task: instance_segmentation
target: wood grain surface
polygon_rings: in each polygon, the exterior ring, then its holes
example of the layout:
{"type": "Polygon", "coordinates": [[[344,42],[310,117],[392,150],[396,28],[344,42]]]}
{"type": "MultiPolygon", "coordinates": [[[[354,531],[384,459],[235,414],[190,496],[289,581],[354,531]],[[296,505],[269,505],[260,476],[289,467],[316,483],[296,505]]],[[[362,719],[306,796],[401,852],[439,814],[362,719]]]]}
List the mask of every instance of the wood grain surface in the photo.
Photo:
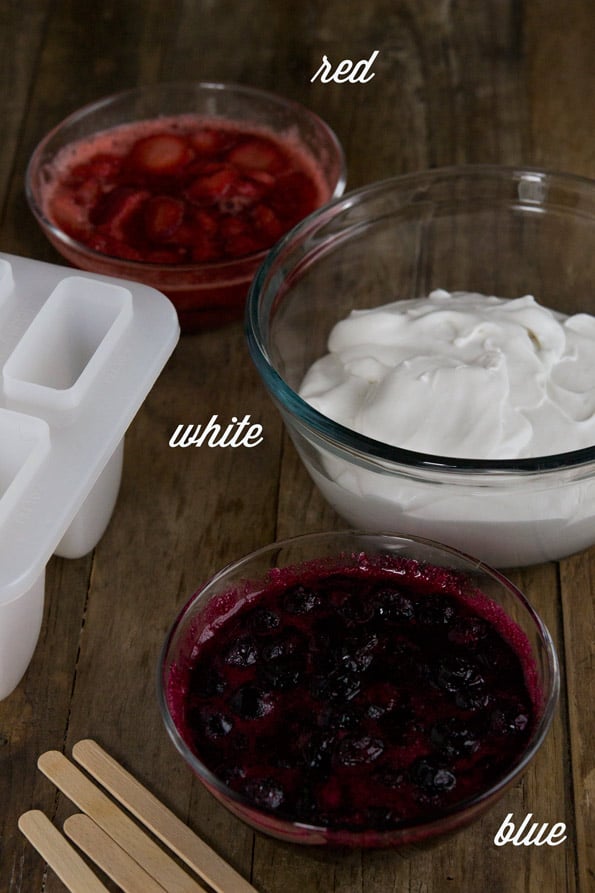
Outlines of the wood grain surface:
{"type": "MultiPolygon", "coordinates": [[[[256,835],[220,807],[191,776],[165,735],[155,696],[157,660],[164,635],[178,609],[202,580],[222,565],[280,536],[343,525],[313,488],[249,359],[240,322],[219,330],[183,338],[127,434],[122,489],[110,526],[93,554],[76,561],[52,559],[48,567],[44,624],[33,662],[17,690],[0,704],[0,892],[5,893],[55,893],[64,889],[16,827],[19,814],[38,807],[60,825],[73,808],[36,769],[37,756],[47,749],[69,750],[81,738],[94,737],[263,893],[589,893],[595,889],[594,606],[595,548],[565,560],[511,574],[549,623],[563,666],[562,697],[552,731],[530,771],[492,812],[450,841],[420,852],[329,852],[302,849],[256,835]],[[257,449],[171,449],[167,441],[179,423],[203,423],[213,416],[249,415],[264,428],[265,439],[257,449]],[[493,836],[507,813],[544,822],[566,822],[568,840],[558,847],[494,847],[493,836]]],[[[395,174],[452,163],[538,164],[595,178],[595,6],[591,0],[326,0],[288,0],[143,0],[4,0],[0,7],[0,250],[61,263],[38,229],[24,201],[24,176],[28,157],[44,132],[82,104],[121,88],[160,80],[187,79],[236,81],[280,92],[311,107],[335,129],[345,148],[350,188],[395,174]],[[374,79],[364,85],[310,83],[324,52],[333,60],[368,58],[378,48],[374,79]]]]}

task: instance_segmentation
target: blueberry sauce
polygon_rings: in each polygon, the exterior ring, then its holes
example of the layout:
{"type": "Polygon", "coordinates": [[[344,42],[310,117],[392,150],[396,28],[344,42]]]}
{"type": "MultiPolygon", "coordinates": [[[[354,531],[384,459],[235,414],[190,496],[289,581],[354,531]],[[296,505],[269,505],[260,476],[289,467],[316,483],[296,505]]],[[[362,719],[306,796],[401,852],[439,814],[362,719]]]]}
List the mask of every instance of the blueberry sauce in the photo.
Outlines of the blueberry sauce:
{"type": "Polygon", "coordinates": [[[226,611],[236,598],[220,596],[185,664],[173,673],[167,700],[174,720],[188,746],[217,778],[258,808],[288,820],[334,829],[386,831],[404,821],[427,819],[484,791],[508,773],[526,747],[539,715],[541,699],[529,643],[518,626],[462,574],[402,558],[364,559],[357,564],[331,571],[316,564],[272,572],[266,585],[226,611]]]}

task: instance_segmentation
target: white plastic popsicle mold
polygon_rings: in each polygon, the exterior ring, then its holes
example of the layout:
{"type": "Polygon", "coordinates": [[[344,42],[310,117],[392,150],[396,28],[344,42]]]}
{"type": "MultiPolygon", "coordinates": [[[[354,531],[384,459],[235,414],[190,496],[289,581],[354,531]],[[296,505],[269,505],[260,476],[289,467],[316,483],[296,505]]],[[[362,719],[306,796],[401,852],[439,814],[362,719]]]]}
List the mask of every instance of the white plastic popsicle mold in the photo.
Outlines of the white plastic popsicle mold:
{"type": "Polygon", "coordinates": [[[173,304],[159,292],[143,285],[0,253],[0,700],[11,694],[24,674],[34,653],[42,622],[46,566],[53,553],[68,558],[82,557],[96,546],[110,519],[120,487],[125,432],[179,340],[179,324],[173,304]]]}

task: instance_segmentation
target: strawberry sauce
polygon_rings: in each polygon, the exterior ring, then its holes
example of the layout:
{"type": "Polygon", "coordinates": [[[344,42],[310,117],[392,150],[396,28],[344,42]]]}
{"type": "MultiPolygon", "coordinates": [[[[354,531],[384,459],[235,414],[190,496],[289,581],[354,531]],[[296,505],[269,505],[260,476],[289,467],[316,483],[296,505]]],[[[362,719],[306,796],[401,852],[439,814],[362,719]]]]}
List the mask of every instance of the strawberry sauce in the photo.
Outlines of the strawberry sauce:
{"type": "Polygon", "coordinates": [[[44,200],[45,214],[69,236],[101,254],[126,260],[172,265],[230,261],[268,249],[297,222],[329,198],[328,190],[312,159],[293,139],[237,124],[184,116],[120,126],[63,149],[55,162],[44,200]]]}
{"type": "Polygon", "coordinates": [[[339,830],[389,830],[403,821],[428,819],[484,791],[506,775],[526,748],[540,713],[541,699],[530,646],[523,632],[497,605],[453,571],[398,558],[388,568],[371,560],[330,574],[312,563],[299,571],[273,571],[269,586],[228,611],[236,595],[217,597],[207,608],[205,626],[197,641],[188,644],[189,660],[172,673],[168,698],[170,710],[183,739],[215,776],[258,808],[288,820],[339,830]]]}

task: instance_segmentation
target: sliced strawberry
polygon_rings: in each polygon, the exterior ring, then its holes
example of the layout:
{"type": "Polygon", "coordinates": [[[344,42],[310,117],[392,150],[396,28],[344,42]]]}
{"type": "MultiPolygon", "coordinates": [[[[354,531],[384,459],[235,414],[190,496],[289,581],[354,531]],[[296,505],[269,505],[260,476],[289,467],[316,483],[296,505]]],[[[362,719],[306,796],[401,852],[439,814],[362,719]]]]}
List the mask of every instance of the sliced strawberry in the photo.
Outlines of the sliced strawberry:
{"type": "Polygon", "coordinates": [[[226,239],[247,233],[248,229],[248,222],[241,217],[237,216],[229,216],[223,218],[220,223],[220,232],[223,239],[226,239]]]}
{"type": "Polygon", "coordinates": [[[239,177],[232,192],[219,202],[219,207],[222,212],[235,215],[251,207],[262,198],[267,191],[267,187],[252,178],[243,177],[239,177]]]}
{"type": "Polygon", "coordinates": [[[277,241],[286,229],[286,227],[272,209],[268,205],[262,204],[258,204],[252,211],[252,218],[257,228],[268,241],[272,244],[277,241]]]}
{"type": "Polygon", "coordinates": [[[235,258],[242,257],[263,249],[263,244],[253,236],[247,233],[243,233],[236,236],[230,237],[226,242],[226,252],[228,256],[235,258]]]}
{"type": "Polygon", "coordinates": [[[106,180],[117,176],[121,167],[122,161],[120,157],[105,153],[98,153],[85,162],[80,163],[72,168],[71,173],[72,177],[85,180],[90,178],[94,178],[98,180],[106,180]]]}
{"type": "Polygon", "coordinates": [[[208,205],[217,203],[228,195],[234,187],[237,182],[237,175],[230,167],[223,167],[214,172],[196,178],[190,185],[185,193],[188,199],[195,202],[208,205]]]}
{"type": "Polygon", "coordinates": [[[215,216],[215,214],[203,208],[194,208],[192,211],[192,219],[195,225],[195,229],[205,235],[214,236],[218,233],[219,227],[219,218],[215,216]]]}
{"type": "Polygon", "coordinates": [[[87,245],[93,250],[105,255],[127,260],[140,261],[144,259],[142,253],[125,242],[121,240],[104,233],[96,233],[88,238],[87,245]]]}
{"type": "Polygon", "coordinates": [[[267,189],[273,186],[275,182],[275,176],[274,176],[266,171],[258,170],[254,170],[250,172],[250,177],[252,180],[257,182],[267,189]]]}
{"type": "Polygon", "coordinates": [[[274,191],[270,195],[269,202],[274,211],[285,221],[296,222],[315,209],[318,199],[318,192],[315,184],[311,178],[301,171],[293,171],[278,177],[274,191]]]}
{"type": "Polygon", "coordinates": [[[152,242],[161,242],[172,238],[183,222],[184,212],[184,204],[181,200],[165,195],[157,195],[149,199],[143,206],[143,220],[145,233],[152,242]]]}
{"type": "Polygon", "coordinates": [[[126,235],[125,229],[132,220],[136,213],[148,199],[150,194],[145,190],[141,190],[126,186],[120,186],[103,195],[93,209],[90,215],[90,219],[94,226],[100,227],[102,231],[117,239],[124,239],[126,235]]]}
{"type": "Polygon", "coordinates": [[[161,175],[178,171],[188,163],[194,155],[187,140],[180,135],[162,132],[139,139],[133,146],[128,157],[128,166],[134,170],[152,174],[161,175]]]}
{"type": "Polygon", "coordinates": [[[115,223],[132,210],[136,210],[139,205],[149,197],[148,191],[128,186],[116,186],[115,188],[103,194],[90,213],[90,219],[93,224],[98,226],[115,223]]]}
{"type": "Polygon", "coordinates": [[[199,155],[206,156],[217,156],[226,149],[228,148],[233,140],[233,136],[224,131],[208,127],[204,127],[192,133],[189,138],[192,146],[199,155]]]}
{"type": "Polygon", "coordinates": [[[81,182],[73,193],[76,201],[87,208],[92,207],[99,199],[102,194],[102,187],[100,182],[95,178],[91,177],[81,182]]]}
{"type": "Polygon", "coordinates": [[[184,173],[187,182],[192,182],[193,178],[201,177],[218,172],[225,168],[232,170],[234,169],[224,161],[215,160],[205,157],[196,156],[190,164],[185,168],[184,173]]]}
{"type": "Polygon", "coordinates": [[[221,259],[221,252],[216,241],[208,236],[202,236],[198,234],[195,242],[190,249],[192,260],[199,263],[216,261],[221,259]]]}
{"type": "Polygon", "coordinates": [[[272,172],[281,170],[287,163],[284,153],[270,140],[264,137],[251,137],[240,143],[228,152],[226,160],[245,171],[263,171],[272,172]]]}
{"type": "Polygon", "coordinates": [[[68,235],[78,238],[82,232],[88,227],[87,211],[72,194],[59,191],[53,196],[50,207],[50,215],[58,226],[68,235]]]}
{"type": "Polygon", "coordinates": [[[178,250],[182,250],[186,247],[193,244],[196,237],[196,231],[194,226],[189,222],[183,221],[181,225],[176,229],[175,234],[171,239],[166,241],[167,251],[174,247],[178,250]]]}

